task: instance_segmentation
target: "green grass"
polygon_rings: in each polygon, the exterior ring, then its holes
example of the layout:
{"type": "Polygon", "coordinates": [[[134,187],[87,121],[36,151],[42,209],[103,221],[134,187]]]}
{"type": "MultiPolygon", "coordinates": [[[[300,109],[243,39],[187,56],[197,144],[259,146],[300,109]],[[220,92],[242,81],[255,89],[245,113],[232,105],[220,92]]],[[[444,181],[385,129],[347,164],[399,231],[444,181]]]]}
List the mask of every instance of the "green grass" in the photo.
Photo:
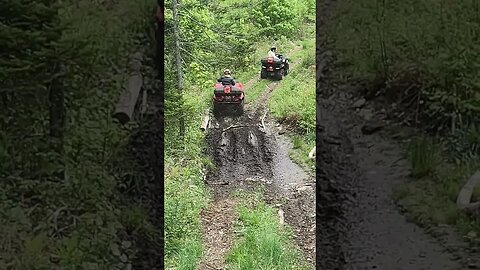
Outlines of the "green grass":
{"type": "MultiPolygon", "coordinates": [[[[315,137],[316,111],[315,102],[316,98],[315,94],[316,76],[315,69],[311,67],[315,64],[315,39],[303,39],[296,43],[302,48],[290,57],[297,65],[273,92],[268,104],[269,109],[276,120],[291,128],[294,132],[292,138],[294,146],[290,153],[292,159],[299,164],[311,171],[315,169],[314,162],[308,159],[308,154],[315,144],[315,137]]],[[[311,24],[307,29],[313,29],[311,24]]]]}
{"type": "Polygon", "coordinates": [[[245,94],[246,98],[245,97],[246,103],[250,103],[255,101],[264,91],[267,91],[267,87],[270,83],[270,81],[266,80],[260,80],[262,81],[255,82],[250,88],[245,90],[245,94]]]}
{"type": "Polygon", "coordinates": [[[291,135],[293,146],[289,153],[291,158],[298,164],[311,173],[315,173],[315,162],[314,162],[308,158],[308,154],[315,145],[316,133],[309,133],[305,135],[294,135],[296,134],[291,135]]]}
{"type": "Polygon", "coordinates": [[[265,204],[259,194],[255,196],[248,194],[248,199],[245,193],[242,202],[238,205],[239,221],[237,228],[239,235],[235,242],[234,246],[227,255],[227,269],[232,270],[241,270],[260,269],[271,270],[276,269],[280,270],[295,269],[301,270],[305,269],[309,269],[305,263],[301,262],[299,251],[292,244],[291,229],[280,224],[278,216],[275,209],[265,204]]]}
{"type": "MultiPolygon", "coordinates": [[[[202,120],[205,111],[210,105],[211,92],[199,87],[189,84],[185,85],[191,90],[192,94],[184,97],[183,110],[186,116],[185,121],[185,135],[182,141],[178,135],[178,117],[167,117],[165,121],[165,239],[165,264],[167,269],[188,270],[194,270],[203,250],[201,230],[199,218],[201,212],[208,204],[210,197],[203,182],[203,176],[202,171],[207,167],[211,166],[211,162],[202,152],[205,146],[204,133],[200,131],[198,127],[202,120]]],[[[166,99],[166,114],[177,113],[177,104],[166,99]]]]}
{"type": "Polygon", "coordinates": [[[165,175],[165,237],[166,241],[165,250],[167,267],[175,267],[178,269],[194,269],[197,259],[201,256],[202,248],[201,235],[199,219],[200,212],[207,205],[209,198],[204,186],[201,173],[204,163],[200,160],[193,159],[182,164],[174,163],[173,159],[165,163],[166,170],[165,175]]]}
{"type": "Polygon", "coordinates": [[[477,160],[473,160],[460,166],[448,163],[444,158],[445,154],[439,150],[443,147],[438,143],[423,138],[415,140],[406,148],[412,172],[413,180],[399,186],[394,190],[393,197],[407,212],[415,222],[424,226],[435,229],[440,225],[451,225],[460,233],[465,235],[473,231],[480,235],[480,225],[465,214],[457,209],[456,202],[458,193],[463,186],[480,164],[477,160]]]}

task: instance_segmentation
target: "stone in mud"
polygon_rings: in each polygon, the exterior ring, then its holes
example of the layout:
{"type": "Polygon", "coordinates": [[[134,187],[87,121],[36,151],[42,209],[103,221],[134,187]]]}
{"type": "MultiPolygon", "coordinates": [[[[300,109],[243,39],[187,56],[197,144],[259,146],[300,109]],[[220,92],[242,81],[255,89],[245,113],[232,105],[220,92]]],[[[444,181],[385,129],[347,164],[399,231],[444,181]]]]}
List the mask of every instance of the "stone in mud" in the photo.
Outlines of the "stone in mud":
{"type": "Polygon", "coordinates": [[[373,112],[371,110],[367,109],[362,109],[358,112],[359,116],[360,116],[364,119],[368,121],[372,119],[373,117],[373,112]]]}
{"type": "Polygon", "coordinates": [[[478,269],[479,268],[477,264],[473,263],[469,263],[468,266],[469,269],[478,269]]]}
{"type": "Polygon", "coordinates": [[[379,131],[383,129],[385,127],[380,123],[372,123],[374,122],[366,124],[363,126],[362,126],[361,130],[364,135],[370,135],[379,131]]]}
{"type": "Polygon", "coordinates": [[[364,98],[362,98],[358,100],[351,106],[356,109],[359,108],[363,107],[365,105],[366,101],[366,99],[364,98]]]}
{"type": "Polygon", "coordinates": [[[306,191],[311,187],[307,186],[304,186],[296,189],[298,190],[296,191],[301,192],[306,191]]]}

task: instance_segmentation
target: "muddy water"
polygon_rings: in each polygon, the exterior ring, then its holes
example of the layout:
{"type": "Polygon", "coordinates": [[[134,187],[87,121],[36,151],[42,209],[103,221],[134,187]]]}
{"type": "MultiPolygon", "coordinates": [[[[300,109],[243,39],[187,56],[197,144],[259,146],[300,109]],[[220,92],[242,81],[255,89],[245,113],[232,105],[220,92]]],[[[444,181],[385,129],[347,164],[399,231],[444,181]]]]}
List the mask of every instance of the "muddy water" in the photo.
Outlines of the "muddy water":
{"type": "Polygon", "coordinates": [[[300,167],[289,158],[289,153],[293,146],[293,145],[288,138],[282,135],[278,135],[276,138],[276,154],[273,159],[273,168],[275,183],[279,185],[279,188],[287,189],[290,186],[298,185],[301,186],[307,183],[311,182],[312,177],[307,174],[304,169],[300,167]]]}

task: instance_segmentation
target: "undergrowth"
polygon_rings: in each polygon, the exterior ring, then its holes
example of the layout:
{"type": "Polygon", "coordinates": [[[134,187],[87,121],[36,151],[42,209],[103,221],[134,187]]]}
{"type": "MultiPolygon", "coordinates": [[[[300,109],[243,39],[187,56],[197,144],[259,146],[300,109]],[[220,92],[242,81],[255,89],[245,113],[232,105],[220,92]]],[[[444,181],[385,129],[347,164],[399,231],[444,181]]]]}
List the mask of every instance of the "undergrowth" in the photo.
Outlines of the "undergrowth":
{"type": "MultiPolygon", "coordinates": [[[[315,68],[315,40],[310,40],[307,36],[297,44],[302,47],[296,54],[289,56],[296,65],[279,85],[272,94],[268,103],[268,106],[274,118],[286,128],[294,132],[292,137],[294,146],[290,154],[296,162],[312,171],[314,170],[314,165],[312,161],[308,159],[308,154],[315,144],[315,123],[316,125],[315,88],[316,77],[315,68]]],[[[314,30],[313,25],[309,25],[310,34],[313,35],[314,30]]]]}
{"type": "Polygon", "coordinates": [[[137,208],[122,201],[121,186],[126,175],[132,174],[134,164],[126,160],[125,151],[130,131],[113,124],[110,116],[128,75],[125,71],[130,54],[147,44],[145,33],[150,26],[144,18],[151,16],[152,4],[142,0],[103,3],[83,1],[45,1],[41,3],[8,1],[1,4],[2,16],[9,19],[2,23],[2,48],[8,48],[9,57],[2,57],[1,75],[8,74],[8,80],[2,77],[3,87],[9,87],[8,92],[2,87],[2,125],[0,133],[0,166],[1,176],[0,195],[2,202],[0,209],[0,269],[113,269],[118,266],[131,267],[138,251],[127,234],[129,228],[140,228],[142,234],[159,241],[141,206],[137,208]],[[56,78],[64,92],[66,118],[63,137],[63,153],[54,153],[47,142],[50,141],[48,108],[53,105],[48,102],[48,88],[52,78],[56,78]],[[62,66],[60,74],[52,74],[52,66],[62,66]],[[63,170],[66,177],[58,177],[58,170],[63,170]],[[48,20],[56,16],[53,27],[48,20]],[[13,114],[13,122],[4,122],[13,114]]]}
{"type": "MultiPolygon", "coordinates": [[[[450,152],[447,146],[436,140],[426,137],[415,138],[406,146],[413,179],[397,187],[394,192],[394,198],[408,213],[416,222],[424,226],[432,228],[444,225],[449,225],[455,227],[462,234],[471,236],[473,231],[475,236],[467,237],[473,244],[480,245],[480,227],[477,218],[469,216],[458,209],[456,202],[458,194],[466,182],[479,167],[480,161],[478,157],[472,158],[460,164],[455,164],[450,157],[450,152]]],[[[475,190],[472,198],[473,202],[479,201],[478,190],[475,190]]]]}
{"type": "Polygon", "coordinates": [[[294,269],[305,270],[309,269],[301,259],[300,253],[295,246],[292,245],[292,231],[289,226],[280,224],[278,216],[275,209],[265,204],[259,193],[253,195],[240,194],[241,201],[237,208],[239,219],[237,226],[238,238],[226,257],[227,269],[236,270],[261,269],[294,269]]]}
{"type": "Polygon", "coordinates": [[[479,1],[399,1],[347,0],[339,2],[334,19],[326,24],[337,57],[336,66],[344,69],[350,83],[357,82],[361,86],[358,94],[383,104],[390,117],[404,124],[428,133],[427,139],[414,140],[406,149],[414,180],[397,190],[395,197],[405,204],[417,222],[427,226],[443,224],[455,225],[460,231],[478,230],[478,224],[456,209],[455,202],[459,190],[475,170],[480,168],[479,155],[480,89],[479,73],[480,47],[479,1]]]}

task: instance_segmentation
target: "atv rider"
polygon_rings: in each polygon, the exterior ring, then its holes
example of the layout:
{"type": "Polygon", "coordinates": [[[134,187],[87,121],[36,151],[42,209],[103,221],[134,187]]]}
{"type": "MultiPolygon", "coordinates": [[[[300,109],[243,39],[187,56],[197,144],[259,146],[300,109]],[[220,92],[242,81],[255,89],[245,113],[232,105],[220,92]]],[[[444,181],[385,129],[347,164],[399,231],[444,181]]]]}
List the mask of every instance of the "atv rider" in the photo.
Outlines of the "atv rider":
{"type": "Polygon", "coordinates": [[[277,54],[276,53],[276,47],[274,46],[272,46],[270,50],[268,52],[268,57],[278,58],[277,54]]]}
{"type": "Polygon", "coordinates": [[[235,81],[233,77],[232,79],[231,72],[229,69],[225,69],[223,73],[223,76],[218,79],[217,81],[221,83],[225,86],[225,85],[229,85],[233,86],[235,85],[235,81]]]}

